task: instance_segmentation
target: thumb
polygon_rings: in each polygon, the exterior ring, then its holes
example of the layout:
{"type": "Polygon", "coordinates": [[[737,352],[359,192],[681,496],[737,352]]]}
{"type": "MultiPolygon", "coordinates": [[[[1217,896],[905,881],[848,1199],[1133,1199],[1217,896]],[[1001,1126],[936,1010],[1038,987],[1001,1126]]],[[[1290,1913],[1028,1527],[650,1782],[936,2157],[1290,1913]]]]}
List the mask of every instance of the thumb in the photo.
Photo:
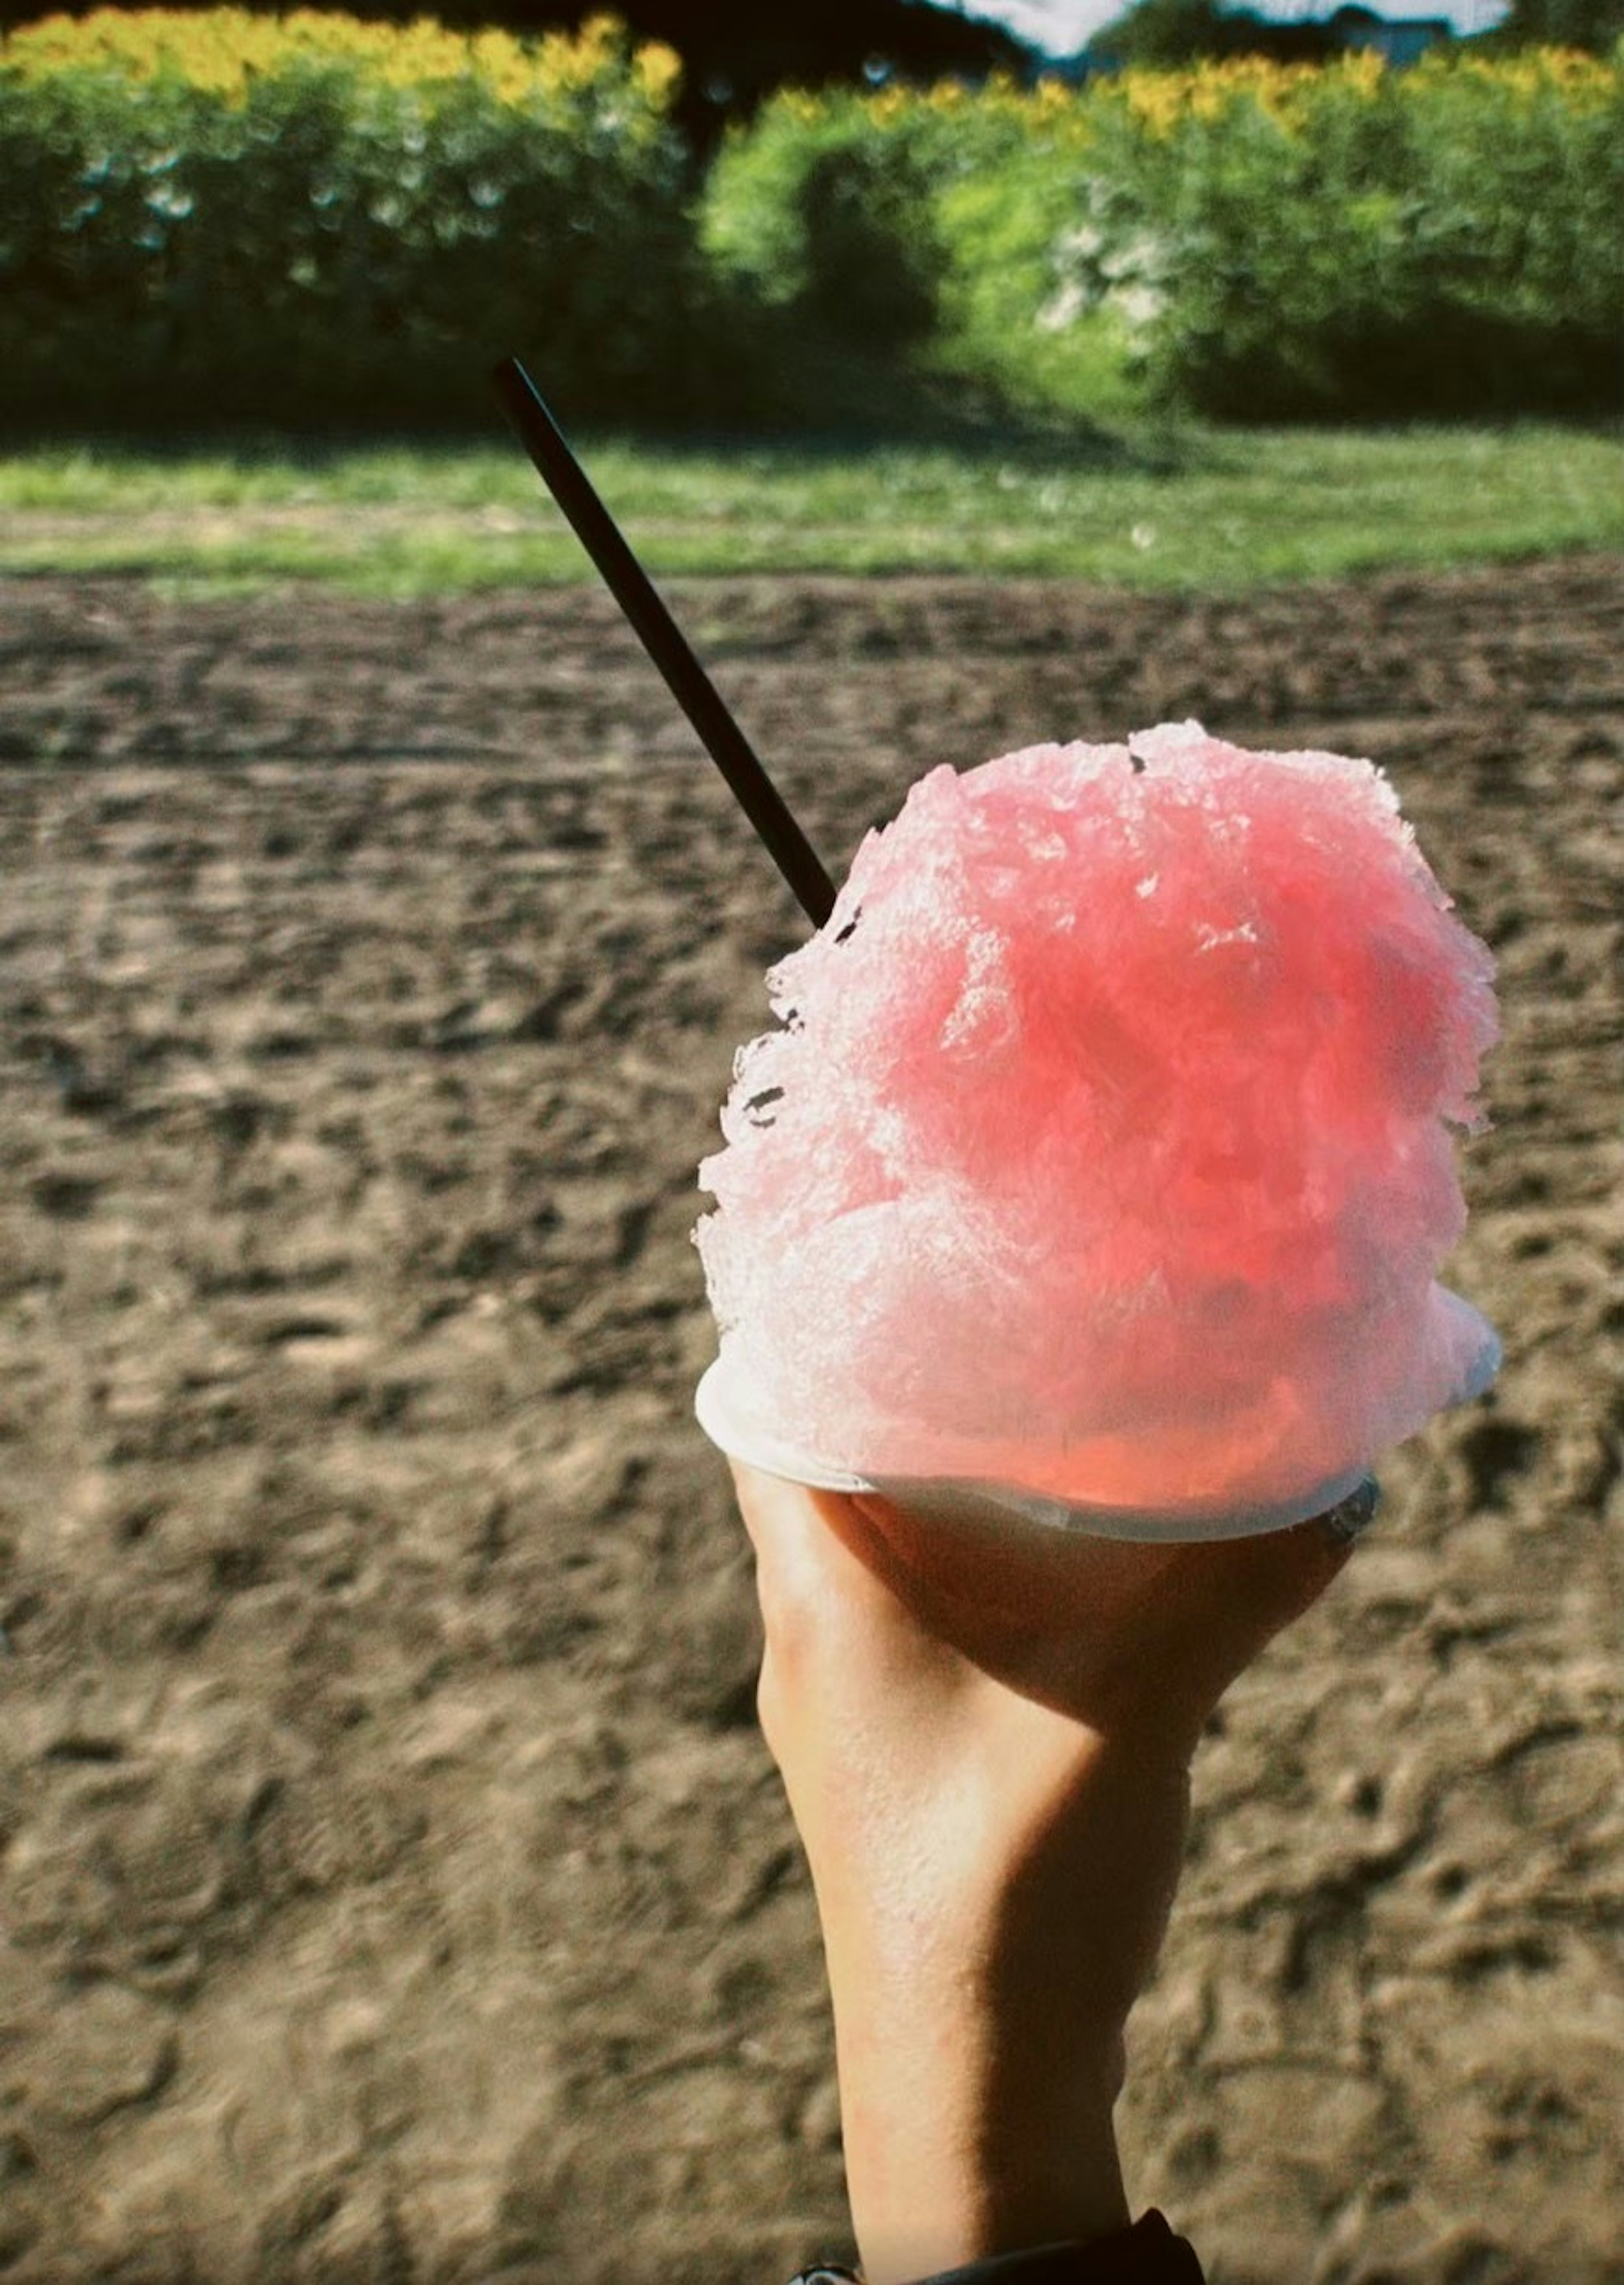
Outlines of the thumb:
{"type": "Polygon", "coordinates": [[[1181,1677],[1179,1694],[1193,1721],[1203,1724],[1228,1687],[1275,1638],[1314,1606],[1342,1571],[1376,1513],[1380,1496],[1374,1478],[1367,1478],[1353,1494],[1332,1510],[1291,1528],[1230,1541],[1181,1547],[1160,1582],[1154,1619],[1165,1674],[1181,1677]]]}

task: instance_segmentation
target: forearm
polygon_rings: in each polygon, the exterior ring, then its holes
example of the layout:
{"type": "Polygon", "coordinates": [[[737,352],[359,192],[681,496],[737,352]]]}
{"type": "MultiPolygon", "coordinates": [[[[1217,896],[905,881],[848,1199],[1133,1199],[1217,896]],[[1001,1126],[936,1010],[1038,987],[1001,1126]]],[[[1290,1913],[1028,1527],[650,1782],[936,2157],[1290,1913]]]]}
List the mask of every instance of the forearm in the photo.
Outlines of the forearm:
{"type": "Polygon", "coordinates": [[[898,2285],[994,2253],[1063,2241],[1087,2241],[1122,2228],[1128,2218],[1111,2120],[1120,2057],[1113,2052],[1068,2053],[1059,2069],[1051,2056],[1000,2036],[969,1972],[943,1986],[916,1976],[888,1992],[870,1982],[845,1984],[832,1970],[848,2191],[867,2285],[898,2285]]]}

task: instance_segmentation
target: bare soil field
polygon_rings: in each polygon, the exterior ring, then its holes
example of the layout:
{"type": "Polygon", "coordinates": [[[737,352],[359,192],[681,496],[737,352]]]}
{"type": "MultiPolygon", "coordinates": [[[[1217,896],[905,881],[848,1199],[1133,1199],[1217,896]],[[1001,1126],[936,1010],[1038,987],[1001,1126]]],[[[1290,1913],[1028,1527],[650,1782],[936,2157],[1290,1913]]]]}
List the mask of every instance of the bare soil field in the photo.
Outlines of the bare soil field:
{"type": "MultiPolygon", "coordinates": [[[[764,1025],[761,972],[804,926],[608,601],[585,588],[398,608],[316,595],[178,607],[132,583],[0,585],[0,2274],[8,2285],[770,2285],[846,2239],[830,2042],[809,1889],[754,1718],[752,1582],[722,1469],[689,1410],[713,1339],[689,1233],[734,1045],[764,1025]]],[[[1507,1033],[1490,1072],[1494,1130],[1466,1150],[1473,1221],[1451,1272],[1506,1338],[1498,1389],[1390,1458],[1381,1522],[1327,1601],[1232,1694],[1203,1750],[1190,1870],[1160,1975],[1139,2014],[1124,2126],[1133,2194],[1189,2232],[1218,2285],[1602,2285],[1624,2274],[1623,1198],[1620,1189],[1624,832],[1624,564],[1597,559],[1220,600],[1138,599],[1036,583],[694,582],[673,600],[833,870],[926,766],[1193,714],[1242,742],[1364,752],[1389,769],[1437,870],[1500,956],[1507,1033]]]]}

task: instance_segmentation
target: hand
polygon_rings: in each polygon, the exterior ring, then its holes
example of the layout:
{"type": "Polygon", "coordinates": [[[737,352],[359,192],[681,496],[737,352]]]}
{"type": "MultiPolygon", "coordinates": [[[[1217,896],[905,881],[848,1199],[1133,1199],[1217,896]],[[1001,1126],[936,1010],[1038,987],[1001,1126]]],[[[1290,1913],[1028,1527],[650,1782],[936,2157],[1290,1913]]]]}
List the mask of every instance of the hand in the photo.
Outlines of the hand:
{"type": "Polygon", "coordinates": [[[1192,1751],[1222,1691],[1280,1629],[1317,1598],[1346,1558],[1315,1526],[1228,1543],[1151,1548],[989,1527],[933,1527],[881,1501],[827,1495],[734,1466],[741,1506],[756,1550],[766,1638],[758,1706],[812,1865],[834,2004],[849,2190],[868,2285],[890,2285],[995,2251],[1106,2234],[1128,2221],[1110,2115],[1122,2081],[1126,2018],[1158,1953],[1181,1865],[1192,1751]]]}

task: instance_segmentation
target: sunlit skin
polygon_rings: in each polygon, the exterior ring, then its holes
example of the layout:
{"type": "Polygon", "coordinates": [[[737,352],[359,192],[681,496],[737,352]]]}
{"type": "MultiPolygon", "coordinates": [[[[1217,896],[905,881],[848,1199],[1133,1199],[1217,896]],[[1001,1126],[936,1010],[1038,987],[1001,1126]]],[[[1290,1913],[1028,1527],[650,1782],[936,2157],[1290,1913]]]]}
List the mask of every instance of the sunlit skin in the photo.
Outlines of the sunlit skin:
{"type": "Polygon", "coordinates": [[[991,1554],[971,1534],[932,1530],[884,1503],[816,1492],[734,1465],[740,1505],[754,1545],[765,1637],[758,1706],[810,1860],[833,1998],[850,2201],[868,2285],[894,2285],[997,2250],[1107,2234],[1130,2218],[1110,2117],[1124,2069],[1124,2024],[1157,1955],[1180,1875],[1193,1751],[1213,1707],[1234,1678],[1327,1588],[1347,1558],[1316,1526],[1222,1543],[1145,1548],[1042,1535],[991,1554]]]}

